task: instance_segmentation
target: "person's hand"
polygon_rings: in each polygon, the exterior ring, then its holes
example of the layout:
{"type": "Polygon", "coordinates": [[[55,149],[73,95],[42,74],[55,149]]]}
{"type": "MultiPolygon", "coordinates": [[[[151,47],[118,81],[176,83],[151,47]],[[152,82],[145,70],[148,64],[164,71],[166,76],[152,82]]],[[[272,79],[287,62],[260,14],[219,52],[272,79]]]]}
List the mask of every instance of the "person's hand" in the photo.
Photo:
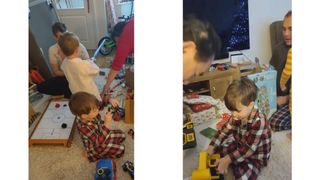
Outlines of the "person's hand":
{"type": "Polygon", "coordinates": [[[210,145],[209,145],[206,151],[209,156],[211,156],[213,154],[214,146],[210,145]]]}
{"type": "Polygon", "coordinates": [[[280,86],[281,90],[282,91],[286,91],[287,87],[286,89],[286,86],[280,86]]]}
{"type": "Polygon", "coordinates": [[[109,112],[104,113],[104,124],[106,128],[109,128],[112,120],[112,114],[109,110],[109,112]]]}
{"type": "Polygon", "coordinates": [[[289,98],[288,94],[287,96],[277,96],[277,105],[280,107],[287,103],[288,103],[289,99],[289,98]]]}
{"type": "Polygon", "coordinates": [[[111,94],[105,94],[101,95],[102,100],[104,105],[108,104],[109,100],[110,100],[111,94]]]}
{"type": "Polygon", "coordinates": [[[217,159],[215,162],[216,167],[217,165],[217,171],[219,174],[223,174],[227,173],[227,171],[228,167],[231,162],[231,160],[229,156],[227,154],[226,156],[220,159],[217,159]]]}
{"type": "Polygon", "coordinates": [[[113,107],[118,107],[119,105],[119,101],[117,99],[113,99],[111,98],[110,97],[109,102],[113,107]]]}
{"type": "Polygon", "coordinates": [[[106,83],[103,88],[103,93],[106,94],[110,94],[110,92],[109,85],[108,87],[106,83]]]}

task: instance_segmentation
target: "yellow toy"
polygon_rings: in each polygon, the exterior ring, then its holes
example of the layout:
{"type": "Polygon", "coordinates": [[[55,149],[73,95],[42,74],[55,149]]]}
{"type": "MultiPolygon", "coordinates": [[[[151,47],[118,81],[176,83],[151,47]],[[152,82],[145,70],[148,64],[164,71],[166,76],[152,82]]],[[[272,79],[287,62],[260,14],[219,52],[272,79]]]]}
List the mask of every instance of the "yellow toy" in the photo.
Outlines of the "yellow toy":
{"type": "Polygon", "coordinates": [[[199,157],[199,165],[198,169],[194,170],[192,173],[192,180],[213,180],[217,179],[219,180],[223,180],[223,175],[221,175],[217,174],[216,170],[216,166],[214,164],[217,159],[220,159],[220,155],[218,154],[212,154],[209,158],[207,152],[200,152],[199,157]]]}
{"type": "Polygon", "coordinates": [[[184,120],[183,133],[183,149],[185,149],[192,148],[196,146],[196,140],[195,135],[194,128],[193,124],[191,120],[191,114],[187,113],[189,114],[186,114],[186,120],[184,120]]]}

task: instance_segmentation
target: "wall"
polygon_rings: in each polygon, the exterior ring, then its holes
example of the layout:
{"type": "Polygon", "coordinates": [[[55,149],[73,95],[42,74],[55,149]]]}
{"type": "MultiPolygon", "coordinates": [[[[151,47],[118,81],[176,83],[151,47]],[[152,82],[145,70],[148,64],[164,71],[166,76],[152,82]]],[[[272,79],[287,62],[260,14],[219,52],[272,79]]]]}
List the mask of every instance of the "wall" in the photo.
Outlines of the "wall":
{"type": "MultiPolygon", "coordinates": [[[[282,20],[284,16],[288,11],[292,9],[292,4],[291,0],[248,0],[249,8],[249,17],[250,39],[250,50],[243,50],[242,52],[252,60],[257,56],[260,60],[260,64],[268,64],[271,57],[272,52],[271,47],[269,26],[273,21],[282,20]]],[[[239,53],[238,51],[236,52],[231,52],[231,54],[235,53],[239,53]]]]}
{"type": "Polygon", "coordinates": [[[93,1],[94,5],[94,13],[96,24],[96,43],[97,45],[99,41],[102,37],[106,36],[107,32],[107,25],[106,8],[105,1],[99,0],[97,1],[93,1]]]}
{"type": "MultiPolygon", "coordinates": [[[[58,21],[58,18],[54,10],[55,9],[52,9],[48,6],[47,1],[39,0],[35,0],[37,1],[30,2],[29,5],[30,14],[29,25],[30,30],[34,37],[35,43],[36,43],[38,48],[41,48],[41,52],[43,56],[43,59],[39,60],[38,59],[36,64],[42,67],[44,66],[39,64],[45,63],[45,64],[49,67],[42,70],[44,71],[50,71],[47,73],[51,73],[51,68],[48,55],[48,50],[51,45],[55,44],[55,41],[52,34],[51,27],[53,23],[58,21]],[[43,61],[45,62],[40,62],[43,61]]],[[[32,51],[36,53],[39,51],[32,51]]],[[[39,57],[38,54],[37,56],[33,56],[35,57],[39,57]]],[[[29,49],[31,52],[30,48],[29,49]]]]}

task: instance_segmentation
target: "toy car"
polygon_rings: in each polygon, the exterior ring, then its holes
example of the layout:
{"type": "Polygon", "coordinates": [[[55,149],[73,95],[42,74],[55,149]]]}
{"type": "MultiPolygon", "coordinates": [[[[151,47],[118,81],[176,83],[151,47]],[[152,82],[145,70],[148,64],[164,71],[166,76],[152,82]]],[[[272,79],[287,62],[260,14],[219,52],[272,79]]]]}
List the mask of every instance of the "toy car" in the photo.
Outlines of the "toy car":
{"type": "Polygon", "coordinates": [[[133,180],[134,178],[134,167],[132,162],[128,161],[126,161],[122,166],[123,169],[126,173],[127,171],[133,180]]]}
{"type": "Polygon", "coordinates": [[[98,161],[96,167],[96,173],[94,177],[94,180],[116,180],[116,166],[114,161],[110,159],[102,159],[98,161]]]}

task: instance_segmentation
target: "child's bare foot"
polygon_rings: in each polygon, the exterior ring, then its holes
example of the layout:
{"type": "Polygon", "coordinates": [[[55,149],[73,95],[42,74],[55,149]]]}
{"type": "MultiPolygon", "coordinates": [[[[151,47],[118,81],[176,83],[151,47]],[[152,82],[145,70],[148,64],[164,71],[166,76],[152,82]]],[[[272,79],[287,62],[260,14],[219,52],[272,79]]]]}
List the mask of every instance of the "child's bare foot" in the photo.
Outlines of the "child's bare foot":
{"type": "Polygon", "coordinates": [[[87,153],[84,149],[81,154],[83,157],[87,158],[87,153]]]}
{"type": "Polygon", "coordinates": [[[286,135],[289,140],[291,141],[292,139],[292,132],[291,132],[286,135]]]}

